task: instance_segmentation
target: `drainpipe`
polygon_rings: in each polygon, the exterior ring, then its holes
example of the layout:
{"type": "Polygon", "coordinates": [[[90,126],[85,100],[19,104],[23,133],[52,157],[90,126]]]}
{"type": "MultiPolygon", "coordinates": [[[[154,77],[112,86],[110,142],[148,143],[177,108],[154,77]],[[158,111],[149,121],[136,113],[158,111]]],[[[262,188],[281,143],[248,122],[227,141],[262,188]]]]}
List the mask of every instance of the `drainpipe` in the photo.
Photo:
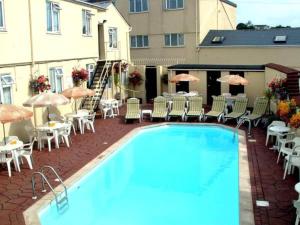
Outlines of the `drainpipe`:
{"type": "MultiPolygon", "coordinates": [[[[32,79],[33,77],[34,61],[34,55],[33,40],[32,23],[32,15],[31,4],[31,0],[28,0],[28,9],[29,29],[30,46],[30,54],[31,60],[30,58],[31,63],[30,68],[30,75],[32,79]]],[[[34,115],[34,126],[36,127],[37,122],[36,119],[36,111],[34,107],[33,111],[34,115]]]]}

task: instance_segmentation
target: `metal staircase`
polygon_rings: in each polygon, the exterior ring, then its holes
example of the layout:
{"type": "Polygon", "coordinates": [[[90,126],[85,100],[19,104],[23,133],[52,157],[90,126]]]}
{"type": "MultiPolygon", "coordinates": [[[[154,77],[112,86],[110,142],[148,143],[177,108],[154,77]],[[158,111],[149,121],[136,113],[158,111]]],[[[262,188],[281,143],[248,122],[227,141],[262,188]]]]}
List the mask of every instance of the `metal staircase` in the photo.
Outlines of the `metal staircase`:
{"type": "Polygon", "coordinates": [[[36,175],[39,175],[41,177],[42,187],[42,192],[46,192],[45,182],[51,190],[55,197],[55,198],[57,209],[60,212],[68,208],[68,194],[67,189],[65,185],[62,180],[53,167],[45,165],[38,172],[34,172],[32,175],[32,181],[31,179],[32,185],[32,192],[33,194],[32,199],[37,199],[36,190],[35,191],[36,183],[36,179],[35,181],[36,175]],[[48,170],[54,174],[56,178],[55,177],[55,181],[60,182],[61,186],[63,187],[63,191],[61,192],[59,192],[55,191],[53,187],[49,181],[47,176],[45,175],[45,171],[48,170]]]}
{"type": "Polygon", "coordinates": [[[93,78],[89,87],[91,89],[95,91],[95,95],[93,96],[84,98],[81,104],[81,109],[86,109],[90,111],[96,111],[98,107],[101,99],[103,95],[105,89],[108,82],[109,76],[111,75],[113,63],[110,61],[106,60],[102,60],[97,62],[97,65],[94,74],[93,78]]]}

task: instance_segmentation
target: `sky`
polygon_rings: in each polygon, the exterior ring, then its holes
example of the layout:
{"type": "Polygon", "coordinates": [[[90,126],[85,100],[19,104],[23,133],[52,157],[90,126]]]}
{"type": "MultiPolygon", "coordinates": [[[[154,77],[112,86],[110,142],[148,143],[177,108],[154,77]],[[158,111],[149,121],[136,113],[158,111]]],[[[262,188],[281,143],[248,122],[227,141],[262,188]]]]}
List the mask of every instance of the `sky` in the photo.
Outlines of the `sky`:
{"type": "Polygon", "coordinates": [[[273,26],[279,25],[296,27],[300,27],[300,0],[231,0],[238,5],[237,16],[238,23],[242,22],[245,23],[250,20],[254,24],[265,24],[273,26]]]}

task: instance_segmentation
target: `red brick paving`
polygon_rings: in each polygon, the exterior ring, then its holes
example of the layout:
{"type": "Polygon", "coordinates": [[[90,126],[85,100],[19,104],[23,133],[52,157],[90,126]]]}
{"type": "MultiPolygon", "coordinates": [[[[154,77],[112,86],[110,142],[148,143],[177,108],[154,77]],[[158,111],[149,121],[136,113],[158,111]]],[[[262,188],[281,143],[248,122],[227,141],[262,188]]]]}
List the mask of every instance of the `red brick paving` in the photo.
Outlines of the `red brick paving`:
{"type": "MultiPolygon", "coordinates": [[[[95,123],[96,134],[88,133],[81,135],[72,136],[72,144],[70,149],[61,146],[61,149],[54,149],[49,153],[46,149],[42,151],[34,151],[33,155],[34,163],[34,170],[30,170],[25,162],[20,173],[13,171],[11,178],[8,178],[7,171],[4,167],[0,168],[0,225],[24,225],[23,212],[28,207],[33,204],[30,179],[33,171],[37,170],[43,165],[50,165],[55,168],[64,180],[68,178],[95,157],[134,128],[151,124],[147,119],[141,123],[124,124],[123,116],[113,119],[97,119],[95,123]]],[[[248,146],[248,153],[254,209],[256,225],[289,225],[294,224],[295,215],[295,211],[292,206],[292,201],[298,197],[294,190],[294,186],[297,181],[297,176],[288,176],[286,180],[282,180],[283,171],[282,164],[276,164],[276,160],[277,154],[264,146],[265,136],[265,131],[256,127],[253,131],[253,137],[257,142],[247,142],[248,146]],[[256,199],[266,200],[270,202],[270,207],[266,208],[254,206],[256,199]]]]}

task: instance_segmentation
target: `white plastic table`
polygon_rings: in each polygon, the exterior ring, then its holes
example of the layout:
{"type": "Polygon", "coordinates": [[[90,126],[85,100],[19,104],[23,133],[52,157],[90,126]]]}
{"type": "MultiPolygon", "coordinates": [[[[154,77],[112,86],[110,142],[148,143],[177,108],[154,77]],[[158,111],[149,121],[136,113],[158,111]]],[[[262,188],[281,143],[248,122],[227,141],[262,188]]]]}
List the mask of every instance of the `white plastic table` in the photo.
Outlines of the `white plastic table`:
{"type": "Polygon", "coordinates": [[[152,112],[152,110],[145,109],[141,111],[142,117],[142,119],[144,119],[144,115],[149,115],[151,118],[152,112]]]}
{"type": "Polygon", "coordinates": [[[0,145],[0,153],[11,153],[13,158],[14,164],[17,171],[20,172],[20,166],[18,157],[17,150],[23,147],[23,142],[19,140],[14,140],[9,142],[5,145],[0,145]]]}
{"type": "Polygon", "coordinates": [[[76,119],[76,120],[78,124],[79,129],[81,134],[83,134],[82,123],[83,118],[87,116],[90,113],[83,111],[78,111],[77,113],[73,112],[74,113],[69,113],[65,114],[66,117],[72,119],[72,120],[75,119],[76,119]]]}
{"type": "Polygon", "coordinates": [[[55,147],[58,148],[59,148],[58,131],[60,129],[64,128],[66,125],[63,123],[56,121],[50,121],[50,123],[46,123],[46,124],[39,126],[36,127],[36,129],[38,133],[42,131],[43,132],[47,131],[52,132],[54,133],[55,139],[55,147]],[[51,122],[53,124],[55,125],[50,125],[51,122]]]}
{"type": "MultiPolygon", "coordinates": [[[[290,131],[290,127],[282,126],[273,126],[269,128],[269,130],[278,134],[286,133],[290,131]]],[[[274,146],[273,145],[272,149],[279,150],[278,147],[279,149],[278,141],[278,137],[276,137],[276,142],[274,146]]]]}

